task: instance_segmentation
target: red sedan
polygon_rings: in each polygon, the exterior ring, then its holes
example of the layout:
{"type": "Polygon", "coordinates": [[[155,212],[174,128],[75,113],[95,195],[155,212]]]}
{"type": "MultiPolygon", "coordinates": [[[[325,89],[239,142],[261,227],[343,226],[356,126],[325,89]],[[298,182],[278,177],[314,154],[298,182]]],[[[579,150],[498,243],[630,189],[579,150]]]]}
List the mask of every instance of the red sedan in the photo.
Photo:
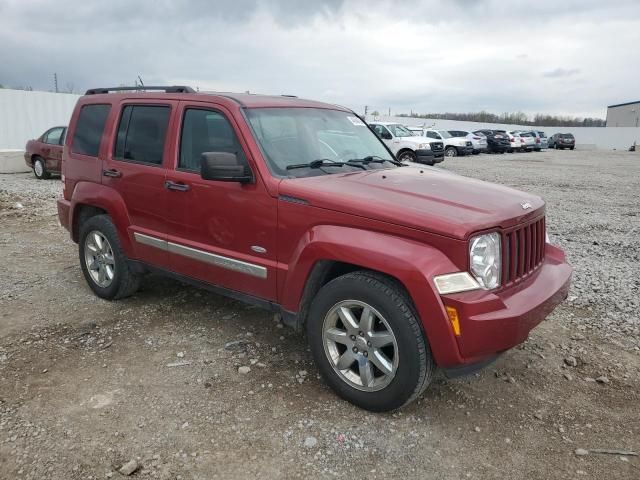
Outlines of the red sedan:
{"type": "Polygon", "coordinates": [[[60,174],[61,168],[63,145],[67,127],[63,126],[58,126],[49,129],[38,138],[34,139],[28,141],[25,148],[25,161],[28,167],[32,168],[37,179],[47,179],[53,174],[60,174]]]}

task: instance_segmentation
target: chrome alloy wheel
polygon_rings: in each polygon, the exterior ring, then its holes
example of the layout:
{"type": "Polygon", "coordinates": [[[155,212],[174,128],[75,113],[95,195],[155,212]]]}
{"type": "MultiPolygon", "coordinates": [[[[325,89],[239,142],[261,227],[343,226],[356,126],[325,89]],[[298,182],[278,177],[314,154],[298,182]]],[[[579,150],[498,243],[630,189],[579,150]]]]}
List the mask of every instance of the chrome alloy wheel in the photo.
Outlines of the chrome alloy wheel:
{"type": "Polygon", "coordinates": [[[86,267],[93,281],[100,287],[105,288],[110,287],[115,275],[115,261],[112,248],[106,237],[100,231],[94,230],[85,237],[84,254],[86,267]]]}
{"type": "Polygon", "coordinates": [[[355,300],[344,300],[333,306],[325,316],[322,334],[325,353],[334,370],[342,380],[358,390],[370,392],[384,389],[393,379],[397,371],[399,358],[397,342],[394,333],[385,318],[371,306],[363,302],[355,300]]]}
{"type": "Polygon", "coordinates": [[[36,160],[33,165],[34,171],[37,177],[42,177],[44,173],[44,169],[42,161],[38,160],[36,160]]]}

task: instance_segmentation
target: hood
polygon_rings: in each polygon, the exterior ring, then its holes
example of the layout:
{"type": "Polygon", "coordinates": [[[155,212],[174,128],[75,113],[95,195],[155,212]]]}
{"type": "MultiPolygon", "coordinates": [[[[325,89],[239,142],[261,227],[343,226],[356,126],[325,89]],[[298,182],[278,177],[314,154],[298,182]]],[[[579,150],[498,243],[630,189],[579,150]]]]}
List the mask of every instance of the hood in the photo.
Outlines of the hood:
{"type": "Polygon", "coordinates": [[[474,232],[498,227],[506,228],[536,217],[544,213],[545,204],[540,197],[503,186],[465,177],[432,168],[402,167],[397,168],[281,180],[278,194],[294,197],[308,202],[313,206],[391,223],[460,239],[465,239],[474,232]],[[525,209],[522,204],[531,206],[525,209]]]}

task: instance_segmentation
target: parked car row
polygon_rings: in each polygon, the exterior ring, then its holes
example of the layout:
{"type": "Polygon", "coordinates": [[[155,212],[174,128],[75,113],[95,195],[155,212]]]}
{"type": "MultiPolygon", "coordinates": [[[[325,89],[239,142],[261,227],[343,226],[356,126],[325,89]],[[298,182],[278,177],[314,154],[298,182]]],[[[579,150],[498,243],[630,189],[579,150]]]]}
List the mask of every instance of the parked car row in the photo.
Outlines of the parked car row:
{"type": "Polygon", "coordinates": [[[562,149],[566,148],[575,149],[575,140],[572,134],[564,134],[558,133],[549,138],[541,131],[481,129],[476,131],[435,129],[422,126],[408,126],[392,122],[373,121],[369,124],[373,131],[389,148],[399,161],[410,161],[424,163],[432,165],[443,161],[444,157],[451,157],[485,153],[503,153],[540,151],[549,148],[562,149]]]}
{"type": "MultiPolygon", "coordinates": [[[[375,121],[368,124],[374,132],[401,162],[417,162],[432,165],[443,161],[445,156],[452,157],[484,153],[504,153],[538,151],[548,148],[563,149],[568,148],[575,149],[575,138],[571,133],[557,133],[548,138],[543,131],[528,131],[516,130],[512,131],[485,129],[475,131],[434,129],[422,126],[406,126],[399,123],[375,121]]],[[[36,139],[30,140],[26,145],[24,158],[27,165],[38,179],[47,179],[53,174],[59,174],[61,170],[62,151],[67,128],[63,126],[57,126],[49,129],[36,139]]]]}

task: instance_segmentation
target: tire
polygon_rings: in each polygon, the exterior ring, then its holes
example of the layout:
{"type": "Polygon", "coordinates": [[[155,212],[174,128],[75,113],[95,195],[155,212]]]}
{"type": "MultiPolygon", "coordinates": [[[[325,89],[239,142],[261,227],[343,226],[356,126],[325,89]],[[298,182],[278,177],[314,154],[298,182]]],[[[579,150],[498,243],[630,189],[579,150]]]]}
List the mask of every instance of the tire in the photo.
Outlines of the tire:
{"type": "Polygon", "coordinates": [[[323,378],[340,397],[364,409],[377,412],[394,410],[415,400],[429,384],[435,371],[435,365],[428,342],[422,331],[411,300],[402,286],[394,280],[383,275],[367,271],[356,271],[334,279],[321,289],[311,304],[307,324],[308,339],[313,357],[323,378]],[[367,344],[368,335],[374,329],[363,327],[361,322],[349,331],[335,310],[342,308],[354,308],[352,319],[360,318],[366,305],[374,315],[375,334],[380,335],[380,327],[388,326],[387,330],[395,343],[376,349],[371,343],[367,344]],[[381,365],[393,366],[387,375],[378,367],[381,349],[385,349],[383,357],[386,361],[381,365]],[[345,369],[339,370],[337,362],[346,356],[351,362],[345,369]],[[342,340],[336,341],[324,335],[331,331],[343,333],[336,337],[342,340]],[[371,373],[370,377],[362,377],[365,365],[371,373]],[[373,383],[365,386],[364,378],[370,378],[373,383]],[[364,332],[356,333],[362,327],[364,332]]]}
{"type": "Polygon", "coordinates": [[[37,179],[41,180],[50,179],[50,172],[47,171],[45,161],[40,157],[35,157],[33,161],[33,167],[34,175],[37,179]]]}
{"type": "Polygon", "coordinates": [[[444,155],[447,157],[454,157],[458,156],[458,152],[456,148],[451,146],[450,146],[446,148],[445,151],[444,155]]]}
{"type": "Polygon", "coordinates": [[[138,290],[141,280],[141,275],[132,272],[122,249],[116,228],[108,214],[89,217],[80,227],[79,244],[79,257],[81,266],[85,279],[92,290],[98,297],[109,300],[121,299],[131,295],[138,290]],[[106,248],[95,250],[90,248],[98,246],[96,235],[107,241],[106,248]],[[99,268],[90,268],[89,257],[93,257],[93,265],[100,264],[99,268]],[[100,284],[100,266],[106,280],[100,284]],[[108,267],[111,267],[111,280],[108,276],[109,272],[108,267]],[[94,251],[103,257],[97,259],[94,251]]]}
{"type": "Polygon", "coordinates": [[[412,162],[417,162],[417,158],[414,152],[413,152],[409,150],[405,150],[400,153],[397,159],[398,161],[403,162],[409,161],[412,162]]]}
{"type": "Polygon", "coordinates": [[[575,147],[570,147],[570,150],[574,150],[575,147]]]}

